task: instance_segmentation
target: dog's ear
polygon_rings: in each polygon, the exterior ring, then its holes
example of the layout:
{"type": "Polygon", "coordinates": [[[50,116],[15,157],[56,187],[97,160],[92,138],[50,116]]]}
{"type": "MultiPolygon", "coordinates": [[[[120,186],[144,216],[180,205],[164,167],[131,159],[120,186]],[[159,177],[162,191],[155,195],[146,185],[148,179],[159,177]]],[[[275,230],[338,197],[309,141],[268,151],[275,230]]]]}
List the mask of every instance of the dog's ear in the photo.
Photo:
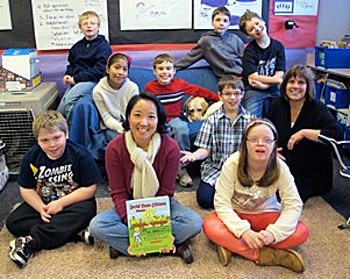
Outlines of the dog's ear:
{"type": "Polygon", "coordinates": [[[202,107],[202,113],[201,111],[202,116],[204,116],[209,106],[209,105],[203,97],[202,105],[201,103],[202,107]]]}
{"type": "Polygon", "coordinates": [[[184,104],[184,111],[187,116],[188,111],[188,107],[191,102],[195,97],[194,96],[190,96],[189,99],[188,97],[184,104]]]}

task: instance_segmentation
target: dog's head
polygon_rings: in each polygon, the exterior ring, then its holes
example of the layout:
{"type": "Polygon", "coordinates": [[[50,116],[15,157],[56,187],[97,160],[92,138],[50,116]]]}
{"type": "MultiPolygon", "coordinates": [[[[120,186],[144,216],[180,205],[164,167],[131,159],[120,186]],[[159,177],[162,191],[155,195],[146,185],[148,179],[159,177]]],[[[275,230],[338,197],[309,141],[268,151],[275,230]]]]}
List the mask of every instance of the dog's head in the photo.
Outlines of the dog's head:
{"type": "Polygon", "coordinates": [[[208,104],[205,100],[204,98],[191,96],[187,100],[184,105],[184,110],[185,114],[190,122],[194,121],[203,120],[207,109],[208,109],[208,104]]]}

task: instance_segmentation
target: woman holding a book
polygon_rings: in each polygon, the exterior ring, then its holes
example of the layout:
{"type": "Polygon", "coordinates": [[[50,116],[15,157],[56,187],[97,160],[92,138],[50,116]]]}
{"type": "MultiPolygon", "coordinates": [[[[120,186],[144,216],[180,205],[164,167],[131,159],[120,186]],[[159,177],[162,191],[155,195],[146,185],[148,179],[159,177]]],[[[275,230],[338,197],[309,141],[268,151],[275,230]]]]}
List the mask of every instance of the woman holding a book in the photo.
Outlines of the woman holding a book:
{"type": "Polygon", "coordinates": [[[90,232],[92,236],[107,243],[110,247],[110,255],[113,259],[120,253],[131,256],[127,218],[126,201],[159,196],[168,196],[170,200],[170,209],[172,233],[174,240],[174,246],[172,251],[165,249],[159,252],[168,252],[180,256],[186,264],[190,264],[194,260],[192,252],[186,241],[195,236],[201,231],[202,219],[197,213],[181,205],[174,197],[176,176],[179,165],[180,151],[178,145],[166,132],[166,115],[162,106],[156,98],[146,93],[142,93],[135,96],[129,101],[126,111],[126,121],[122,124],[126,132],[115,138],[108,144],[106,152],[106,166],[112,199],[115,207],[98,215],[91,221],[90,232]]]}

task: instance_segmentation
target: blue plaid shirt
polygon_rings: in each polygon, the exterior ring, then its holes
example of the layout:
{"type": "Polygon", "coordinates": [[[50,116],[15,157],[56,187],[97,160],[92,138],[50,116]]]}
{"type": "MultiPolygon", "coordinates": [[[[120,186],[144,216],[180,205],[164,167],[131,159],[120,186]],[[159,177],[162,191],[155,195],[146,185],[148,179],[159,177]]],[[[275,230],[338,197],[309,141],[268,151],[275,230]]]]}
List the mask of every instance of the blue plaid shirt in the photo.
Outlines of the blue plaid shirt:
{"type": "Polygon", "coordinates": [[[241,144],[243,131],[245,127],[252,119],[256,118],[256,116],[250,114],[240,105],[240,111],[232,123],[225,113],[223,106],[220,109],[208,117],[201,127],[194,144],[200,148],[204,148],[210,152],[208,156],[201,166],[201,179],[212,186],[215,186],[216,181],[219,176],[223,164],[230,155],[237,151],[241,144]]]}

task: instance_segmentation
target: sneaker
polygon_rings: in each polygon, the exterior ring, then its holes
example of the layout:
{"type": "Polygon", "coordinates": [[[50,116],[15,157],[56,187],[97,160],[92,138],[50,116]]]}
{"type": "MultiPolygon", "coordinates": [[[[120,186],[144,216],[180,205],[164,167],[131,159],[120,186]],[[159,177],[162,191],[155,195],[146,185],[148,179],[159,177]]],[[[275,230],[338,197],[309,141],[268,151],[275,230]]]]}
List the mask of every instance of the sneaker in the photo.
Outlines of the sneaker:
{"type": "Polygon", "coordinates": [[[117,259],[119,256],[119,252],[115,249],[113,247],[109,246],[109,257],[112,259],[117,259]]]}
{"type": "Polygon", "coordinates": [[[179,184],[184,187],[191,187],[193,185],[193,181],[192,179],[187,172],[186,168],[180,168],[177,175],[177,179],[179,179],[179,184]]]}
{"type": "Polygon", "coordinates": [[[9,255],[12,261],[15,262],[18,267],[23,268],[27,265],[29,258],[34,255],[34,249],[31,248],[28,244],[31,240],[29,236],[25,236],[27,237],[19,237],[15,239],[10,242],[10,247],[11,251],[10,251],[9,255]]]}
{"type": "Polygon", "coordinates": [[[94,238],[90,233],[89,227],[85,229],[78,233],[78,235],[81,241],[86,243],[88,245],[94,245],[94,238]]]}
{"type": "Polygon", "coordinates": [[[232,252],[225,248],[225,247],[218,245],[217,246],[218,257],[220,262],[223,266],[227,266],[230,262],[231,260],[232,252]]]}
{"type": "Polygon", "coordinates": [[[194,262],[194,257],[192,251],[186,242],[180,243],[182,244],[177,245],[176,254],[178,256],[181,258],[182,258],[183,262],[187,264],[190,264],[194,262]]]}
{"type": "Polygon", "coordinates": [[[276,249],[268,247],[264,247],[259,249],[259,258],[257,262],[258,265],[269,266],[282,266],[296,272],[300,273],[305,271],[306,267],[301,255],[297,252],[291,249],[276,249]]]}

